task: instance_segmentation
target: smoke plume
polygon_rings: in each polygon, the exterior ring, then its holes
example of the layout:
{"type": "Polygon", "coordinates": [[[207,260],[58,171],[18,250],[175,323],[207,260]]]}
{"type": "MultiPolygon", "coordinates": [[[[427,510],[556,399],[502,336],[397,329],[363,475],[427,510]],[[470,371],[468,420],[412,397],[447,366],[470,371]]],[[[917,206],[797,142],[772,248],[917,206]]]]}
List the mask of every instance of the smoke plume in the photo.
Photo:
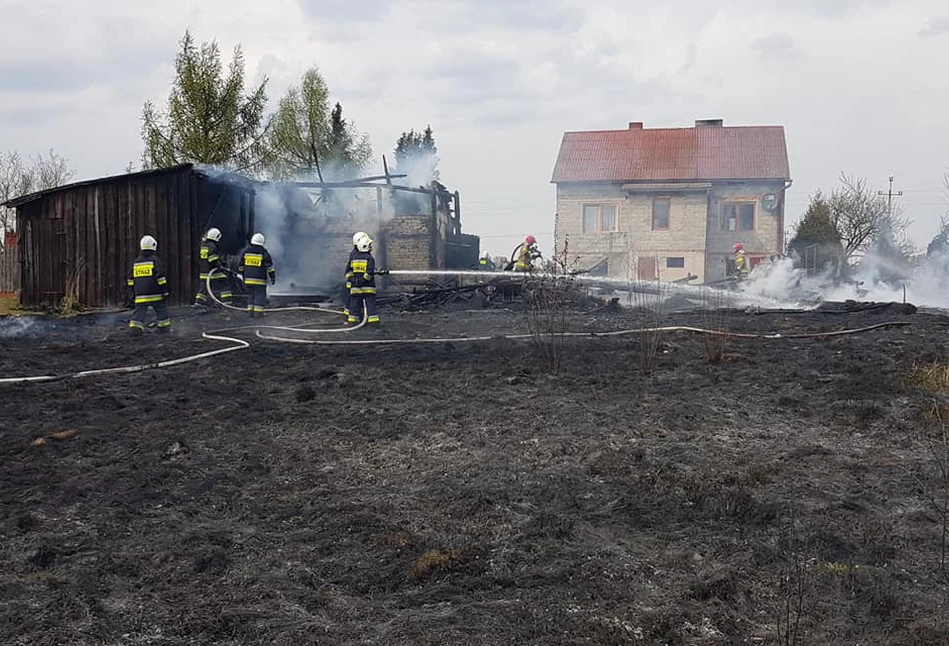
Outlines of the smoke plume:
{"type": "MultiPolygon", "coordinates": [[[[427,213],[431,206],[431,195],[391,190],[380,182],[381,191],[375,187],[344,187],[326,188],[299,186],[294,182],[317,183],[321,178],[314,173],[301,175],[288,182],[255,182],[255,230],[266,237],[266,247],[274,259],[277,277],[273,293],[331,293],[341,286],[346,259],[351,249],[351,236],[361,229],[374,237],[393,216],[427,213]]],[[[408,175],[392,180],[394,185],[430,189],[436,172],[432,157],[423,153],[403,156],[395,173],[408,175]]],[[[321,169],[322,180],[328,182],[344,182],[359,179],[350,169],[329,163],[321,169]]],[[[247,180],[227,171],[210,167],[201,167],[202,172],[220,181],[246,184],[247,180]]],[[[372,175],[381,174],[381,169],[368,171],[372,175]]]]}

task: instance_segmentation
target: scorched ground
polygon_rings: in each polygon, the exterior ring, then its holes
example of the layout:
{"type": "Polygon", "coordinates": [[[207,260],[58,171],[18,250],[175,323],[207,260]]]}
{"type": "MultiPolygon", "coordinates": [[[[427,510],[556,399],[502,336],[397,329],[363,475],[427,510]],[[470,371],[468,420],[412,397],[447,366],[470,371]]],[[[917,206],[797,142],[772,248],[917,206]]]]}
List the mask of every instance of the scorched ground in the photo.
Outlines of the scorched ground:
{"type": "MultiPolygon", "coordinates": [[[[706,336],[670,331],[658,339],[655,367],[646,371],[644,335],[567,339],[562,371],[551,375],[528,341],[447,342],[411,345],[307,346],[263,342],[246,329],[233,334],[252,341],[252,348],[171,368],[45,383],[3,385],[0,400],[0,532],[0,643],[41,645],[328,644],[871,644],[949,644],[946,573],[941,559],[948,481],[939,476],[941,412],[949,401],[943,391],[922,388],[913,367],[945,365],[947,320],[932,314],[903,314],[883,308],[846,313],[683,313],[663,317],[662,324],[708,325],[744,332],[819,332],[898,322],[905,325],[819,338],[729,339],[721,362],[710,363],[706,336]]],[[[1,342],[4,376],[51,374],[185,356],[219,346],[199,337],[199,330],[245,324],[244,316],[177,317],[173,336],[130,340],[122,318],[41,323],[1,342]]],[[[525,317],[516,311],[384,313],[385,331],[327,335],[334,339],[410,338],[526,332],[525,317]]],[[[631,313],[577,313],[568,320],[571,331],[623,329],[639,324],[631,313]]],[[[307,316],[287,313],[270,316],[267,324],[304,322],[307,316]]]]}

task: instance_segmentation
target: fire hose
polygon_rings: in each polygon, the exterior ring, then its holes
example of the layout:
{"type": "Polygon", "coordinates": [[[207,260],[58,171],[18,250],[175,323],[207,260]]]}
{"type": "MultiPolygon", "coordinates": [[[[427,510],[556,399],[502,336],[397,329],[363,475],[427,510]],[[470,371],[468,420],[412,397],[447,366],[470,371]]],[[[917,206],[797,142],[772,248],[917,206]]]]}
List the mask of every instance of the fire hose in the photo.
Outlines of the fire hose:
{"type": "MultiPolygon", "coordinates": [[[[718,336],[768,340],[818,338],[856,334],[887,327],[911,325],[911,322],[886,322],[865,327],[817,333],[787,334],[776,333],[760,334],[732,332],[687,326],[674,326],[635,328],[603,332],[553,332],[551,336],[575,338],[591,338],[617,336],[656,332],[690,332],[718,336]]],[[[288,343],[314,345],[380,345],[473,342],[499,339],[522,340],[536,338],[535,334],[488,335],[471,337],[452,337],[397,339],[370,339],[323,341],[319,340],[294,338],[263,334],[258,329],[255,334],[260,339],[288,343]]]]}
{"type": "MultiPolygon", "coordinates": [[[[362,327],[366,324],[368,316],[364,307],[362,319],[358,324],[341,328],[327,328],[305,329],[305,326],[315,325],[315,321],[292,326],[267,326],[251,325],[217,329],[210,332],[202,332],[202,338],[231,343],[229,347],[173,359],[134,365],[89,370],[63,374],[0,378],[0,384],[48,382],[108,374],[141,372],[147,370],[174,366],[251,347],[249,342],[238,338],[222,335],[223,332],[232,332],[237,330],[258,328],[309,333],[321,333],[348,332],[362,327]]],[[[318,309],[322,312],[337,313],[333,310],[318,308],[304,308],[278,308],[285,309],[309,310],[318,309]]]]}
{"type": "MultiPolygon", "coordinates": [[[[216,268],[211,270],[205,280],[207,292],[215,303],[227,309],[238,311],[246,311],[241,308],[222,302],[213,291],[211,287],[212,276],[217,273],[229,275],[227,272],[223,272],[216,268]]],[[[265,311],[316,311],[334,314],[345,315],[345,313],[339,310],[332,310],[327,308],[300,306],[292,306],[294,307],[274,308],[265,308],[265,311]]]]}
{"type": "MultiPolygon", "coordinates": [[[[487,335],[471,337],[460,337],[342,340],[326,341],[314,339],[294,338],[272,334],[264,334],[261,330],[269,330],[309,334],[349,332],[365,326],[368,319],[367,310],[363,308],[362,320],[356,325],[339,328],[326,328],[306,329],[312,322],[291,326],[274,326],[250,325],[219,329],[209,332],[202,332],[202,338],[230,343],[228,347],[169,360],[126,366],[88,370],[66,374],[0,378],[0,384],[36,382],[48,382],[106,374],[129,373],[172,366],[248,348],[250,343],[241,339],[222,335],[222,333],[242,329],[255,329],[255,336],[261,339],[286,343],[316,345],[380,345],[472,342],[499,339],[521,340],[536,338],[536,334],[487,335]]],[[[857,334],[887,327],[904,326],[912,324],[904,321],[892,321],[859,328],[815,333],[787,334],[776,333],[762,334],[733,332],[687,326],[667,326],[624,329],[604,332],[554,332],[553,336],[569,338],[595,338],[655,332],[688,332],[720,336],[766,340],[820,338],[857,334]]],[[[277,310],[316,311],[331,313],[342,313],[324,308],[294,307],[277,310]]],[[[210,290],[210,274],[207,281],[208,291],[216,302],[231,309],[241,310],[220,302],[210,290]]]]}
{"type": "MultiPolygon", "coordinates": [[[[535,338],[533,334],[487,335],[472,337],[457,337],[328,341],[285,337],[260,333],[262,329],[310,333],[351,331],[366,325],[367,315],[364,308],[362,321],[356,326],[328,329],[303,329],[313,322],[292,326],[261,326],[253,325],[228,328],[202,333],[202,338],[231,343],[229,347],[170,360],[127,366],[88,370],[66,374],[0,378],[0,384],[35,382],[48,382],[106,374],[129,373],[172,366],[248,348],[250,343],[241,339],[221,335],[220,332],[256,328],[255,336],[262,339],[286,343],[316,345],[381,345],[487,341],[497,339],[521,340],[535,338]]],[[[596,338],[654,332],[672,332],[679,331],[730,337],[771,340],[788,339],[824,338],[862,333],[882,328],[911,325],[908,321],[892,321],[858,328],[815,333],[789,334],[772,333],[768,334],[740,333],[686,326],[669,326],[625,329],[605,332],[563,332],[561,336],[571,338],[596,338]]]]}
{"type": "Polygon", "coordinates": [[[168,367],[177,365],[250,347],[250,343],[240,339],[212,334],[204,332],[201,337],[207,339],[227,342],[233,344],[229,347],[170,360],[127,366],[88,370],[60,375],[48,375],[24,377],[12,377],[0,379],[0,384],[5,384],[31,382],[46,382],[106,374],[139,372],[150,369],[168,367]]]}

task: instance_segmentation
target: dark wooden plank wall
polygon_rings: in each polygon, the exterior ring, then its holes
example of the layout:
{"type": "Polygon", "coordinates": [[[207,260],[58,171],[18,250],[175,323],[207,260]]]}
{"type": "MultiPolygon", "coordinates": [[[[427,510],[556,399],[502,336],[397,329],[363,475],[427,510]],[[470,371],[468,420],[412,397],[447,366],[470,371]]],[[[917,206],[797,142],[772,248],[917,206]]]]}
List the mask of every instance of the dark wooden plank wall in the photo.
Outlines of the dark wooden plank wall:
{"type": "Polygon", "coordinates": [[[149,233],[159,240],[159,256],[165,263],[171,290],[171,303],[177,305],[190,303],[193,295],[198,239],[194,210],[197,203],[195,175],[184,168],[178,171],[128,177],[53,193],[18,207],[18,229],[22,232],[21,251],[21,301],[25,306],[57,305],[64,296],[70,275],[78,269],[80,303],[93,307],[111,307],[123,304],[128,267],[137,253],[140,237],[149,233]]]}

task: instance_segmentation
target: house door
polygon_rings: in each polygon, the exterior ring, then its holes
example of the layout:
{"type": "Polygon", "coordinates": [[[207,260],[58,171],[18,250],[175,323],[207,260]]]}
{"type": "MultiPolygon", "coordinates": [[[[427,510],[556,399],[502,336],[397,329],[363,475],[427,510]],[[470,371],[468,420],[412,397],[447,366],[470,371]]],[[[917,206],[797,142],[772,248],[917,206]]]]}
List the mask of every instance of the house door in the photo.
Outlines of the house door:
{"type": "Polygon", "coordinates": [[[657,273],[657,263],[655,257],[640,257],[638,260],[638,280],[655,280],[658,278],[657,273]]]}

